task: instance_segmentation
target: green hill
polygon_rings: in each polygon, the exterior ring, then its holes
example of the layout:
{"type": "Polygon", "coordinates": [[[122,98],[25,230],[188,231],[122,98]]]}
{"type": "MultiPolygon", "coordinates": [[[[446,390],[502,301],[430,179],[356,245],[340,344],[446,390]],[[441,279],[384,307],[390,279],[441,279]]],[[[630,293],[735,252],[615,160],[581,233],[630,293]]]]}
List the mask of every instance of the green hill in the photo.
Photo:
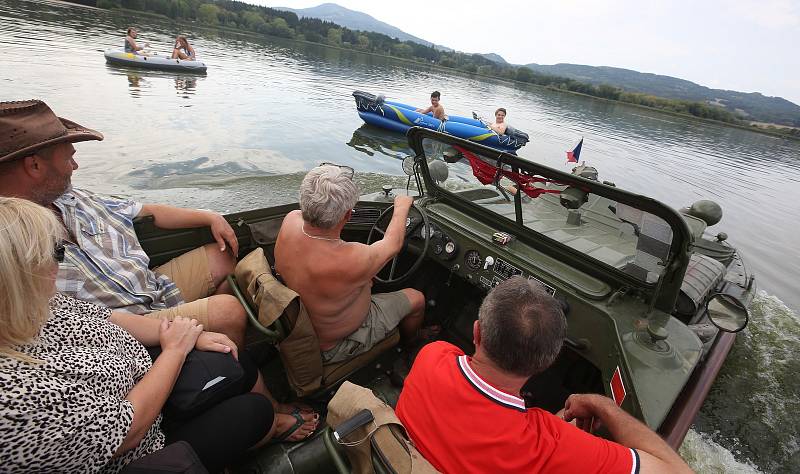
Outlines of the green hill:
{"type": "Polygon", "coordinates": [[[730,111],[741,115],[744,119],[800,127],[800,106],[780,97],[769,97],[757,92],[749,93],[709,88],[690,81],[668,76],[646,73],[620,68],[600,66],[600,67],[572,64],[541,65],[533,63],[525,66],[535,71],[544,74],[566,77],[583,82],[612,85],[633,92],[639,92],[672,99],[700,101],[720,106],[730,111]]]}
{"type": "Polygon", "coordinates": [[[398,28],[376,19],[368,14],[348,9],[334,3],[324,3],[314,7],[301,9],[297,9],[285,7],[274,7],[278,10],[289,11],[294,13],[299,17],[314,18],[334,23],[348,28],[354,30],[377,32],[402,41],[410,41],[427,46],[436,46],[430,42],[406,33],[398,28]]]}

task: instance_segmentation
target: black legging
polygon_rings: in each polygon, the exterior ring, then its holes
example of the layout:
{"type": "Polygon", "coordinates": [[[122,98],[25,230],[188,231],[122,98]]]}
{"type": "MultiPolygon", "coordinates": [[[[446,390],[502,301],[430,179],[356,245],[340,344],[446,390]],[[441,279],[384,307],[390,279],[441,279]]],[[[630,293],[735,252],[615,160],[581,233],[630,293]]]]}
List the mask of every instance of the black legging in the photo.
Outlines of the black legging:
{"type": "Polygon", "coordinates": [[[262,394],[249,393],[233,397],[222,402],[192,419],[171,424],[165,431],[167,444],[183,440],[190,444],[205,467],[212,473],[220,472],[224,467],[241,458],[249,448],[253,446],[267,435],[273,423],[274,414],[272,404],[262,394]]]}
{"type": "Polygon", "coordinates": [[[245,350],[239,353],[239,360],[245,373],[238,394],[221,402],[192,418],[184,420],[165,418],[162,427],[168,444],[183,440],[190,444],[207,470],[213,473],[219,472],[226,466],[242,457],[246,451],[266,436],[272,426],[275,414],[271,402],[263,395],[249,392],[257,380],[258,370],[245,350]]]}

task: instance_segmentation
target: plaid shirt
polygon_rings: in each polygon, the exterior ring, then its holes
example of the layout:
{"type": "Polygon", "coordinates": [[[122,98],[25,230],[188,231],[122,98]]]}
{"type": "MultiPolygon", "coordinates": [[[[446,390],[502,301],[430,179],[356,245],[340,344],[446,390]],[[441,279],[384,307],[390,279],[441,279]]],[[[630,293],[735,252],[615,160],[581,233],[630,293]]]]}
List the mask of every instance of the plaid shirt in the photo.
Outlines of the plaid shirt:
{"type": "Polygon", "coordinates": [[[59,268],[56,284],[58,291],[78,299],[100,304],[113,309],[139,314],[165,309],[183,303],[179,288],[165,275],[158,275],[149,269],[149,258],[141,247],[133,225],[133,219],[141,212],[143,205],[134,201],[96,195],[84,190],[72,189],[57,199],[54,204],[60,210],[63,222],[69,234],[69,242],[65,242],[65,257],[59,268]]]}

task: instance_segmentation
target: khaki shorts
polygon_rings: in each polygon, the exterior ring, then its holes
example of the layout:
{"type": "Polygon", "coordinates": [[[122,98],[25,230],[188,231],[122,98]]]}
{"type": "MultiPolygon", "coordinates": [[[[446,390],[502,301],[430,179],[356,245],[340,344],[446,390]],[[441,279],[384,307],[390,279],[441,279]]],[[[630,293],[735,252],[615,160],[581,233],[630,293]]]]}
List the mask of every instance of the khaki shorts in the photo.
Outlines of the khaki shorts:
{"type": "Polygon", "coordinates": [[[216,290],[211,272],[209,268],[208,258],[204,247],[200,247],[179,256],[160,266],[153,269],[155,273],[166,275],[177,285],[183,298],[186,303],[170,308],[146,314],[148,318],[160,319],[165,316],[170,321],[177,316],[187,317],[196,319],[204,326],[208,327],[208,305],[207,297],[213,294],[216,290]]]}
{"type": "Polygon", "coordinates": [[[401,320],[411,312],[411,302],[402,290],[396,292],[377,294],[372,295],[369,312],[361,327],[346,337],[330,350],[322,352],[323,363],[327,364],[343,361],[368,351],[383,339],[398,326],[401,320]]]}

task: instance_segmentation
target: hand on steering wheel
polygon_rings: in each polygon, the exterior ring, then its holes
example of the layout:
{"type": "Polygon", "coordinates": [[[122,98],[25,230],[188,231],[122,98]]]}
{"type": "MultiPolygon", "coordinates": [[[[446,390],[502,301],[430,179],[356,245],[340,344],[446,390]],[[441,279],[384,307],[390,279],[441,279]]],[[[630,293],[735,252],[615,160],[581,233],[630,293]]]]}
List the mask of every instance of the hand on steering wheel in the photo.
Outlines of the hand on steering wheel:
{"type": "MultiPolygon", "coordinates": [[[[409,215],[405,231],[405,236],[406,240],[419,227],[420,221],[426,230],[424,234],[424,242],[423,249],[409,269],[402,275],[395,277],[395,272],[397,263],[400,253],[394,256],[391,261],[386,264],[390,266],[388,278],[385,279],[375,275],[374,280],[380,283],[387,284],[395,284],[406,280],[417,270],[426,256],[430,241],[430,225],[428,217],[425,211],[415,203],[409,208],[409,215]],[[412,212],[419,215],[420,220],[416,221],[411,216],[412,212]]],[[[382,238],[386,231],[386,227],[381,228],[380,225],[384,218],[392,215],[395,205],[391,205],[382,212],[371,228],[367,240],[368,245],[377,240],[378,235],[382,238]]],[[[407,247],[404,242],[404,249],[407,247]]]]}

